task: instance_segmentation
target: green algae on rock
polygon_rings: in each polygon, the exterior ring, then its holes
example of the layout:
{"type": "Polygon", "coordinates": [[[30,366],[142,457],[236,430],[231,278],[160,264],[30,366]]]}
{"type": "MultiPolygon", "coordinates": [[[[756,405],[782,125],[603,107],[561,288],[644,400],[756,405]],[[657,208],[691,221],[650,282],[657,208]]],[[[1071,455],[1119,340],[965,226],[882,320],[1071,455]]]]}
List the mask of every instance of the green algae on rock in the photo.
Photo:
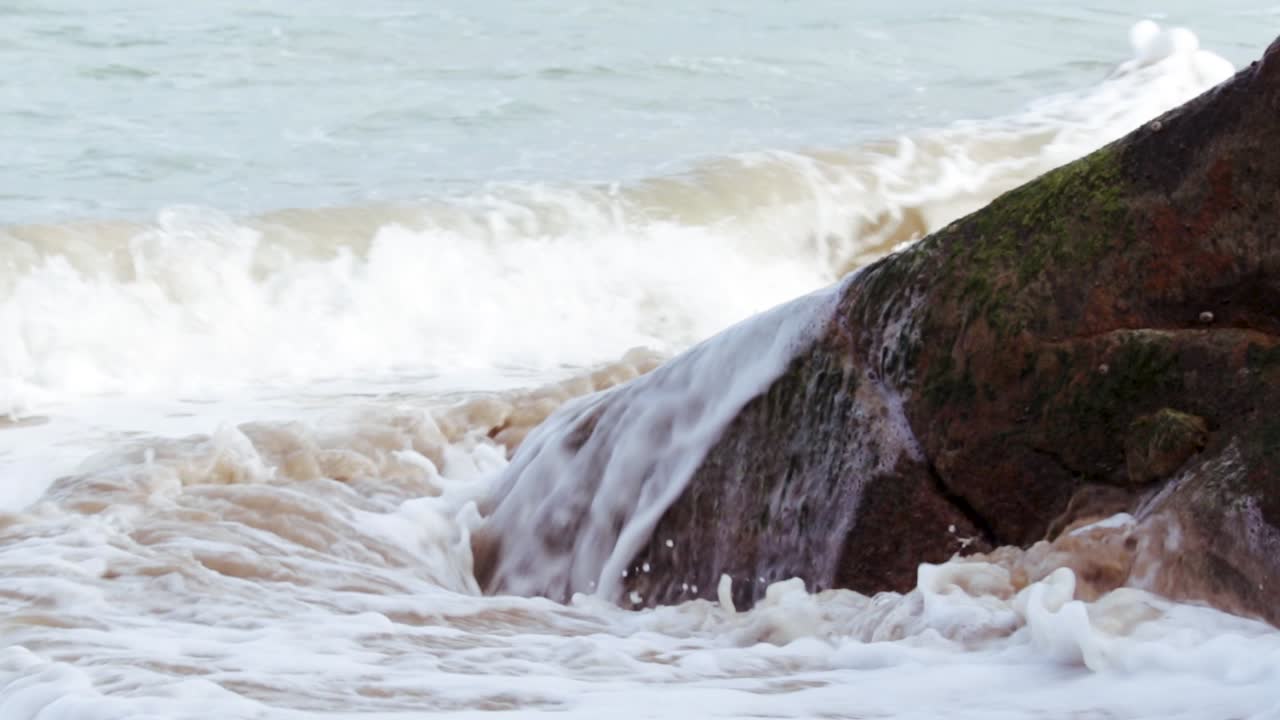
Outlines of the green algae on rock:
{"type": "Polygon", "coordinates": [[[1164,408],[1155,413],[1143,416],[1132,422],[1126,442],[1126,461],[1127,479],[1131,484],[1142,485],[1168,478],[1192,456],[1206,445],[1208,438],[1208,427],[1203,418],[1164,408]]]}
{"type": "Polygon", "coordinates": [[[1278,42],[1256,63],[1220,87],[1077,162],[1047,174],[866,270],[848,284],[824,333],[732,421],[634,559],[625,584],[634,603],[648,605],[712,595],[722,573],[732,577],[734,604],[745,608],[773,581],[799,575],[813,589],[842,586],[866,592],[912,588],[918,564],[1002,546],[1028,546],[1105,512],[1128,511],[1136,517],[1120,568],[1144,567],[1142,574],[1102,573],[1112,585],[1126,582],[1280,622],[1280,608],[1265,595],[1280,576],[1280,192],[1280,49],[1278,42]]]}

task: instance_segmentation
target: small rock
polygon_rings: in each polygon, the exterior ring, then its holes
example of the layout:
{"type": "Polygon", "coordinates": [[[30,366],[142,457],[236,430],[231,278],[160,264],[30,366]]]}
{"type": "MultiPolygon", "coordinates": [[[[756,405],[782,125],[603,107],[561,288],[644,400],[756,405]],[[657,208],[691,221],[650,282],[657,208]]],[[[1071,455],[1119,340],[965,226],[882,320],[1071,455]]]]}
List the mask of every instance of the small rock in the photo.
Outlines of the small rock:
{"type": "Polygon", "coordinates": [[[1199,321],[1203,324],[1209,324],[1213,322],[1215,317],[1213,313],[1209,311],[1204,311],[1199,314],[1199,321]]]}
{"type": "Polygon", "coordinates": [[[1159,120],[1155,120],[1151,122],[1150,127],[1152,131],[1157,132],[1161,131],[1163,128],[1163,123],[1159,120]]]}

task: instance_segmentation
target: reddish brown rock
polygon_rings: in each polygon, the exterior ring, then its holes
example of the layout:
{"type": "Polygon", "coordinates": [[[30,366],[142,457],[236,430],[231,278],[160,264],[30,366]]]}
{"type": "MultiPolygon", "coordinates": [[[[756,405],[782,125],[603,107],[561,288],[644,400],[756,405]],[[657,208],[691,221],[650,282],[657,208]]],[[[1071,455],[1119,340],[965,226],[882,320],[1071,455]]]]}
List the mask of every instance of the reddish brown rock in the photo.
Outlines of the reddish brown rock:
{"type": "Polygon", "coordinates": [[[1236,78],[1120,141],[1000,198],[989,206],[868,269],[849,284],[823,337],[735,418],[636,558],[627,585],[649,604],[714,595],[717,577],[729,573],[740,608],[761,596],[768,582],[799,574],[812,587],[848,587],[865,592],[912,588],[918,563],[1000,545],[1026,546],[1067,525],[1083,512],[1129,510],[1163,539],[1134,550],[1168,556],[1152,586],[1175,597],[1201,599],[1280,622],[1270,589],[1280,578],[1280,42],[1236,78]],[[1152,434],[1168,407],[1177,410],[1181,431],[1152,434]]]}

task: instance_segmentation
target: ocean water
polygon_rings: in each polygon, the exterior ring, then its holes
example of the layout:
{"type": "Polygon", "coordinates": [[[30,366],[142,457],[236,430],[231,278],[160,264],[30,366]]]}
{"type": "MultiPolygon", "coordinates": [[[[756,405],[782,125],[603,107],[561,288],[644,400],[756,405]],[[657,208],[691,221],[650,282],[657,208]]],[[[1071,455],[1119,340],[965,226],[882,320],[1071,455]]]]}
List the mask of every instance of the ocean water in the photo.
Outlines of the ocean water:
{"type": "Polygon", "coordinates": [[[456,3],[163,3],[150,0],[0,0],[0,382],[0,718],[380,718],[425,716],[960,718],[1280,718],[1280,631],[1253,621],[1127,589],[1093,599],[1065,568],[1042,567],[1024,588],[996,558],[922,567],[915,591],[870,597],[782,582],[751,612],[735,611],[724,581],[720,598],[632,613],[616,607],[607,576],[735,410],[798,349],[770,329],[821,320],[823,290],[872,260],[1213,86],[1259,55],[1280,25],[1280,7],[1266,2],[1135,2],[1086,6],[1004,0],[891,3],[456,3]],[[589,411],[598,395],[674,357],[663,369],[612,392],[635,396],[636,415],[678,427],[678,437],[629,436],[622,445],[646,479],[602,478],[603,495],[563,495],[566,505],[605,501],[635,519],[621,536],[600,535],[587,566],[549,546],[507,573],[522,587],[566,600],[483,594],[474,574],[473,534],[528,544],[557,514],[488,517],[495,494],[532,493],[592,470],[542,457],[543,486],[504,487],[572,413],[589,411]]]}

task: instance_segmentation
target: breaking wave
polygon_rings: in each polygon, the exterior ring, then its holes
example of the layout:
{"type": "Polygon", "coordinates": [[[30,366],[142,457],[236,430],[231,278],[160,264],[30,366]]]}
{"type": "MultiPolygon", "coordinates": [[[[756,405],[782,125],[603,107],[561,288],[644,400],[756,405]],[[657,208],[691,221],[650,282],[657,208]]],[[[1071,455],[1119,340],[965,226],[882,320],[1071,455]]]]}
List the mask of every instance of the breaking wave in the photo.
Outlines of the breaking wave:
{"type": "Polygon", "coordinates": [[[18,416],[67,398],[100,393],[207,393],[241,385],[440,369],[581,367],[616,357],[632,346],[649,346],[665,353],[683,348],[744,317],[824,285],[899,244],[911,241],[1045,171],[1088,152],[1230,76],[1230,63],[1199,48],[1193,33],[1141,23],[1133,31],[1134,55],[1092,88],[1040,99],[1012,116],[966,122],[851,148],[763,151],[706,161],[680,174],[609,186],[496,185],[463,197],[381,206],[284,211],[240,220],[208,208],[172,207],[145,224],[105,221],[0,228],[0,413],[18,416]]]}

